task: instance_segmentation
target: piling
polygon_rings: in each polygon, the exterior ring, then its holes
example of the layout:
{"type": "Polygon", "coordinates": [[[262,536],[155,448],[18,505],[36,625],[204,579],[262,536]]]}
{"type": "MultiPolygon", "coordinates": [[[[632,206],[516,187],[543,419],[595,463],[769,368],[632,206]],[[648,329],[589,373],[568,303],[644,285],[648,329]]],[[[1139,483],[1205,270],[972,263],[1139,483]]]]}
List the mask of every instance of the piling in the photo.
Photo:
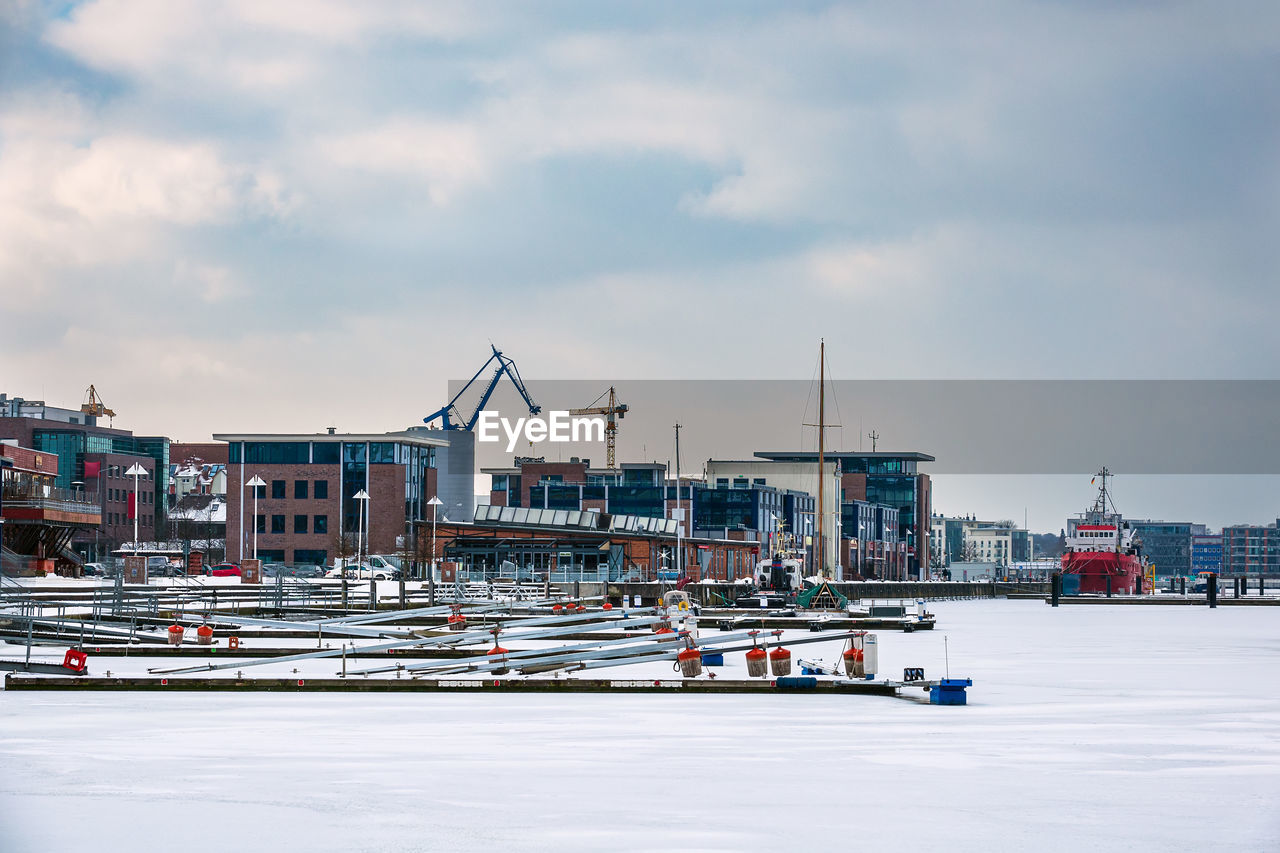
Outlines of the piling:
{"type": "Polygon", "coordinates": [[[1106,586],[1106,598],[1112,598],[1112,577],[1109,573],[1105,576],[1106,586]]]}
{"type": "Polygon", "coordinates": [[[1206,586],[1207,601],[1210,608],[1217,608],[1217,574],[1210,574],[1207,579],[1206,586]]]}
{"type": "Polygon", "coordinates": [[[1051,596],[1051,607],[1059,607],[1062,588],[1062,576],[1061,572],[1056,572],[1052,575],[1051,596]]]}

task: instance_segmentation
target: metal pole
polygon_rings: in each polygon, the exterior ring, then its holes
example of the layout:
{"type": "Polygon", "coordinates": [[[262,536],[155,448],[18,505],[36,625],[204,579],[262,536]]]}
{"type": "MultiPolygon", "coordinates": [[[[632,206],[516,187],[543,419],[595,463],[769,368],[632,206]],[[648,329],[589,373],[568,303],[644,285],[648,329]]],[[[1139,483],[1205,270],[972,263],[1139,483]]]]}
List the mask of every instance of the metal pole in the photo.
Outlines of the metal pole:
{"type": "Polygon", "coordinates": [[[138,556],[139,548],[139,518],[140,514],[139,509],[139,476],[137,464],[135,462],[134,471],[135,487],[133,499],[134,531],[134,542],[135,546],[134,557],[138,556]]]}
{"type": "Polygon", "coordinates": [[[254,486],[253,520],[253,559],[258,560],[257,518],[258,498],[258,487],[254,486]]]}

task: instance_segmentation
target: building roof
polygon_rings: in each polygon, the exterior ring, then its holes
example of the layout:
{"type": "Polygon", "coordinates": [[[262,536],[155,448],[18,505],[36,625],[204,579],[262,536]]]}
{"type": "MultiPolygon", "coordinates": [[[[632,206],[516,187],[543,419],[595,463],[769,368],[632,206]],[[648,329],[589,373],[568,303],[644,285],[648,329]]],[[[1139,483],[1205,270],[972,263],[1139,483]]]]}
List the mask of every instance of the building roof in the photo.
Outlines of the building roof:
{"type": "MultiPolygon", "coordinates": [[[[835,459],[895,459],[922,462],[932,462],[937,460],[931,455],[916,451],[879,451],[871,452],[826,450],[823,457],[835,459]]],[[[777,461],[816,461],[818,454],[817,450],[810,451],[756,451],[754,455],[762,459],[777,461]]]]}
{"type": "Polygon", "coordinates": [[[211,437],[216,441],[231,442],[292,442],[315,441],[371,442],[390,442],[435,447],[448,447],[448,442],[440,439],[426,437],[409,432],[402,432],[382,433],[326,433],[272,434],[215,434],[211,437]]]}

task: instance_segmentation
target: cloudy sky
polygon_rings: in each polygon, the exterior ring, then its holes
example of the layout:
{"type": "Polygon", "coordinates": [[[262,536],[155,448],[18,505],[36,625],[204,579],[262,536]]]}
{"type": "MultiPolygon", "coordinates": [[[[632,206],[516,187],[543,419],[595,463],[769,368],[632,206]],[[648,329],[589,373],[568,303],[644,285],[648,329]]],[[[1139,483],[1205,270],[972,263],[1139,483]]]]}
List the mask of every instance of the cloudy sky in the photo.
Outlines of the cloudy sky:
{"type": "MultiPolygon", "coordinates": [[[[78,3],[11,0],[0,7],[0,391],[75,405],[93,381],[131,429],[195,441],[221,430],[400,429],[443,403],[448,382],[477,369],[492,340],[516,358],[524,375],[548,379],[810,378],[821,336],[837,378],[1279,378],[1280,12],[1274,3],[612,3],[344,3],[333,0],[90,0],[78,3]]],[[[941,508],[963,513],[969,500],[960,484],[941,508]]]]}

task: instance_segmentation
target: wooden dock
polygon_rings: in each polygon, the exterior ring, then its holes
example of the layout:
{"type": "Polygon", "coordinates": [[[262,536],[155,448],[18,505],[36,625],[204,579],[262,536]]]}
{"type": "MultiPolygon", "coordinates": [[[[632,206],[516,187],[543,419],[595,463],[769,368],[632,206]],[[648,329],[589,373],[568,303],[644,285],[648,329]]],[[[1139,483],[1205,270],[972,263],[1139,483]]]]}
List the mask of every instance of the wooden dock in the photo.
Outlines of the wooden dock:
{"type": "Polygon", "coordinates": [[[404,678],[233,678],[138,676],[122,677],[76,676],[59,677],[11,673],[5,679],[5,690],[75,691],[286,692],[380,692],[555,693],[648,693],[749,694],[787,693],[810,694],[843,694],[896,696],[903,687],[893,682],[829,680],[800,676],[771,679],[679,679],[493,678],[450,679],[404,678]]]}

